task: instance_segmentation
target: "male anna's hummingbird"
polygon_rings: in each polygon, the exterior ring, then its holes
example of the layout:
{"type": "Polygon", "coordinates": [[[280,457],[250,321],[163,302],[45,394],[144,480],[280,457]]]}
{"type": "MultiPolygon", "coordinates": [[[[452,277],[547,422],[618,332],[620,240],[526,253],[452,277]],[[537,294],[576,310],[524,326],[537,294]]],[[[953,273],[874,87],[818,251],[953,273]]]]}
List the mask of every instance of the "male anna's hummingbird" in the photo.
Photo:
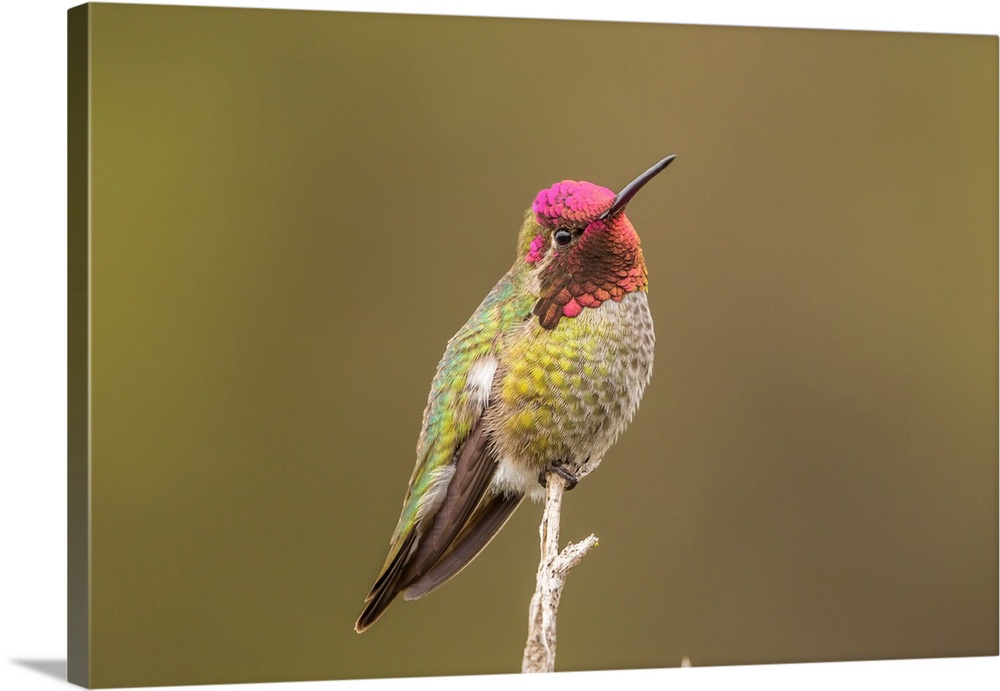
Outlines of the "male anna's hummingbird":
{"type": "Polygon", "coordinates": [[[647,272],[637,233],[623,211],[635,193],[675,158],[668,155],[616,194],[592,183],[565,180],[539,192],[525,218],[518,237],[516,260],[467,322],[449,342],[432,383],[417,446],[417,459],[387,558],[354,628],[360,633],[375,622],[399,592],[407,599],[420,598],[458,573],[486,546],[525,497],[542,498],[545,473],[553,469],[566,479],[568,487],[595,468],[634,415],[652,372],[654,331],[647,300],[647,272]]]}

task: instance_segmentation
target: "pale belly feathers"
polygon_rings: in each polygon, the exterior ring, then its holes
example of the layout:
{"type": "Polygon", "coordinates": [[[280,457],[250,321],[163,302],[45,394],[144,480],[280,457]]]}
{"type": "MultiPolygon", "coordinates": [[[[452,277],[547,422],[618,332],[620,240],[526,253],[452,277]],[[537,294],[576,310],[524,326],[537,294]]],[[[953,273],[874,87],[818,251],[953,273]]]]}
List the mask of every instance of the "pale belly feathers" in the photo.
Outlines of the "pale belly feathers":
{"type": "Polygon", "coordinates": [[[608,301],[593,309],[584,309],[576,318],[562,318],[554,330],[545,331],[534,318],[528,321],[505,342],[495,367],[485,425],[500,462],[490,488],[495,493],[522,493],[537,501],[545,495],[538,474],[556,461],[581,478],[596,468],[609,448],[631,421],[653,370],[654,332],[645,291],[634,291],[619,301],[608,301]]]}

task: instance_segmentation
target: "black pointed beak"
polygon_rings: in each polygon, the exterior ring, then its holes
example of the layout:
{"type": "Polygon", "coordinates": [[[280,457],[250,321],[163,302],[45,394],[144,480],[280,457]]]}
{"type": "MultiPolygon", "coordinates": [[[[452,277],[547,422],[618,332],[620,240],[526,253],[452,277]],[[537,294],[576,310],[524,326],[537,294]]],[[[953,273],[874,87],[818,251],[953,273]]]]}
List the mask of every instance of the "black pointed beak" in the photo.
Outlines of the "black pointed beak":
{"type": "Polygon", "coordinates": [[[626,186],[616,197],[612,205],[605,213],[600,216],[601,219],[606,219],[622,211],[635,194],[648,182],[665,168],[675,159],[676,155],[669,155],[651,167],[626,186]]]}

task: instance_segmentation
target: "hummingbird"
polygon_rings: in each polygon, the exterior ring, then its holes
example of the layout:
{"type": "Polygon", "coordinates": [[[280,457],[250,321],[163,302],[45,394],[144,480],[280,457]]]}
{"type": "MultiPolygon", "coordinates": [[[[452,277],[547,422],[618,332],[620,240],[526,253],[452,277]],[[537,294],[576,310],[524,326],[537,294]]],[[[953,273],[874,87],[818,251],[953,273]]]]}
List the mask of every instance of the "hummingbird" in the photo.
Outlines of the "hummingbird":
{"type": "Polygon", "coordinates": [[[519,229],[515,262],[449,342],[436,370],[422,420],[415,464],[386,559],[354,628],[359,634],[372,625],[401,592],[405,600],[419,599],[453,577],[483,550],[526,497],[541,501],[548,472],[558,473],[568,490],[594,469],[632,419],[652,372],[655,335],[647,298],[647,270],[636,231],[624,212],[627,204],[640,189],[674,160],[673,154],[655,164],[618,192],[584,181],[564,180],[538,192],[519,229]]]}

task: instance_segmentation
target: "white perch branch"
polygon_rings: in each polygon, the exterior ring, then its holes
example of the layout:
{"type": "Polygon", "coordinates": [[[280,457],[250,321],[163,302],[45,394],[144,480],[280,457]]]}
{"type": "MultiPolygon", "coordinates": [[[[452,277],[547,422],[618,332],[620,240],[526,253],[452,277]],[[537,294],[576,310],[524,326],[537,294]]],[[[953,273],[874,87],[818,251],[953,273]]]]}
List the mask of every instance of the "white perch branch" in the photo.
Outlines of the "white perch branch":
{"type": "Polygon", "coordinates": [[[562,591],[570,569],[578,564],[589,551],[598,544],[598,539],[592,534],[579,543],[569,543],[560,553],[559,548],[561,504],[566,481],[555,472],[548,472],[546,479],[546,497],[540,529],[540,546],[541,556],[536,578],[536,590],[531,599],[529,613],[529,630],[522,663],[522,672],[553,672],[555,665],[556,643],[556,615],[562,591]]]}

